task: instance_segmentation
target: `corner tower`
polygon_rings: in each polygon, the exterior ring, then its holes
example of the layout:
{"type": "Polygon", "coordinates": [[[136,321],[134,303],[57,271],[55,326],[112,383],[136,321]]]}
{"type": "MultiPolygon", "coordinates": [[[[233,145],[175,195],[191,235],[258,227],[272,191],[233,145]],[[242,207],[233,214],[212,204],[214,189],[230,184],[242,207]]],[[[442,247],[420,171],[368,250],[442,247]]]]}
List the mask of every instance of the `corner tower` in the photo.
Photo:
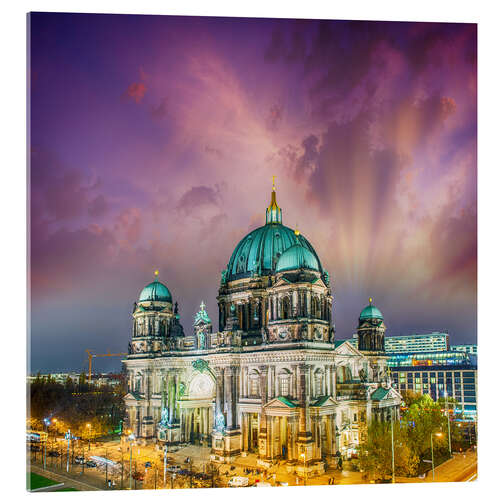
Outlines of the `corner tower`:
{"type": "Polygon", "coordinates": [[[373,303],[372,298],[369,298],[369,304],[360,313],[357,331],[358,341],[358,350],[368,354],[378,354],[386,352],[384,344],[386,327],[384,323],[384,319],[381,312],[373,303]]]}

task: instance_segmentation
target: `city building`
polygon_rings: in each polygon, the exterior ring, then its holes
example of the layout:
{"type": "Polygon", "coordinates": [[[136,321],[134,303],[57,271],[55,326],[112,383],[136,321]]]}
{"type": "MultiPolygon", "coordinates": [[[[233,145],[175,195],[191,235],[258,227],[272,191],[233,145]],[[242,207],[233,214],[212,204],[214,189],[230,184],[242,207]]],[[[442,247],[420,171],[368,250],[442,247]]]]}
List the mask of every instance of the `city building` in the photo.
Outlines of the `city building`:
{"type": "Polygon", "coordinates": [[[387,363],[390,368],[394,387],[399,391],[409,390],[421,394],[428,394],[435,400],[448,397],[454,400],[455,413],[463,415],[468,418],[474,418],[477,414],[477,356],[469,353],[456,351],[438,351],[426,353],[398,353],[390,356],[387,363]]]}
{"type": "Polygon", "coordinates": [[[74,383],[78,383],[79,378],[80,374],[73,372],[58,372],[56,373],[52,373],[29,375],[27,378],[28,382],[34,382],[38,377],[42,379],[48,379],[50,376],[50,379],[58,383],[64,384],[68,378],[74,383]]]}
{"type": "Polygon", "coordinates": [[[477,354],[477,344],[460,344],[458,345],[454,345],[450,346],[450,350],[455,351],[465,352],[473,354],[477,354]]]}
{"type": "MultiPolygon", "coordinates": [[[[385,337],[385,351],[387,354],[403,352],[420,352],[443,351],[449,350],[449,334],[444,332],[433,332],[429,334],[416,334],[404,336],[389,336],[385,337]]],[[[356,333],[351,340],[349,338],[349,342],[356,347],[358,342],[356,333]]]]}
{"type": "Polygon", "coordinates": [[[348,457],[364,437],[370,419],[385,420],[399,417],[400,395],[392,388],[384,351],[385,324],[382,314],[371,301],[360,313],[357,330],[360,341],[358,349],[344,341],[336,341],[332,318],[332,290],[329,276],[310,242],[300,232],[283,225],[274,185],[266,213],[266,223],[243,237],[236,247],[222,273],[218,292],[219,326],[216,332],[202,302],[193,324],[194,335],[185,336],[177,306],[167,286],[156,279],[144,288],[133,308],[133,325],[128,357],[123,361],[126,368],[129,392],[125,397],[127,424],[139,439],[168,443],[191,442],[211,446],[211,460],[228,462],[241,453],[255,453],[259,464],[267,468],[275,459],[286,460],[289,471],[323,471],[327,460],[339,453],[348,457]]]}

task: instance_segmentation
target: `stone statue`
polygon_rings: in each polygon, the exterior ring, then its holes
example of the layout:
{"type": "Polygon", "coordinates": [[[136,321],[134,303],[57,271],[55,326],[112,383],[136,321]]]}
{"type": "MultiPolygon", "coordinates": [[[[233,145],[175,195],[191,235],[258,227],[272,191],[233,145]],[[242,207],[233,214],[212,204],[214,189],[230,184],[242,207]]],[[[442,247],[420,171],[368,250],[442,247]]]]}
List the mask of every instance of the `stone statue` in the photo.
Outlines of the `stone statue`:
{"type": "Polygon", "coordinates": [[[220,412],[218,412],[215,418],[215,429],[219,432],[223,432],[225,428],[225,419],[224,415],[220,412]]]}

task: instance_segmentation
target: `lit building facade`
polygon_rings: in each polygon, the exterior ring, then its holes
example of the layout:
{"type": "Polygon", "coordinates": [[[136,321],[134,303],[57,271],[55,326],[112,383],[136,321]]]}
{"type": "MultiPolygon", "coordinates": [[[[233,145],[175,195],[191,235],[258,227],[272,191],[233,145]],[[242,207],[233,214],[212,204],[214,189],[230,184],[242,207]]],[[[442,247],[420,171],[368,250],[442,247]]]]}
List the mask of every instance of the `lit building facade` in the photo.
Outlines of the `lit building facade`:
{"type": "Polygon", "coordinates": [[[336,342],[332,318],[333,297],[329,275],[309,241],[301,234],[284,225],[274,186],[270,204],[266,211],[266,223],[244,237],[237,245],[221,278],[218,295],[219,327],[216,332],[202,302],[193,326],[194,335],[184,336],[177,308],[167,287],[157,280],[146,286],[134,306],[132,337],[125,363],[129,391],[125,398],[129,426],[138,438],[168,443],[191,442],[211,446],[211,460],[227,462],[240,453],[255,453],[259,464],[265,467],[277,459],[285,460],[290,471],[322,471],[327,460],[339,453],[346,456],[360,444],[370,419],[387,420],[398,417],[401,397],[391,386],[384,350],[385,326],[382,313],[371,303],[363,309],[358,320],[359,350],[346,342],[336,342]]]}
{"type": "Polygon", "coordinates": [[[400,353],[391,355],[388,360],[394,387],[401,391],[409,390],[421,394],[429,394],[434,400],[447,397],[456,400],[455,412],[474,419],[477,413],[477,359],[475,355],[464,352],[447,351],[445,352],[413,353],[400,353]]]}
{"type": "Polygon", "coordinates": [[[454,345],[450,346],[450,350],[454,351],[465,352],[473,354],[477,354],[477,344],[457,344],[459,345],[454,345]]]}
{"type": "MultiPolygon", "coordinates": [[[[397,353],[414,352],[449,351],[449,334],[444,332],[434,332],[429,334],[418,334],[403,336],[389,336],[385,337],[385,352],[388,354],[397,353]]],[[[356,347],[358,343],[357,333],[349,342],[356,347]]]]}

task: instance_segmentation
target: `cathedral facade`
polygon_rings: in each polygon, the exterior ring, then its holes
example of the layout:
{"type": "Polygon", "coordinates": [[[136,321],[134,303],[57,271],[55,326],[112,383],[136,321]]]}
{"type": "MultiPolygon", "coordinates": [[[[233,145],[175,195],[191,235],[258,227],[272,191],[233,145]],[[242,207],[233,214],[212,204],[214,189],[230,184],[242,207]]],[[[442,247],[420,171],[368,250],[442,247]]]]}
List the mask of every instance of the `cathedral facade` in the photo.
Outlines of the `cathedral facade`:
{"type": "Polygon", "coordinates": [[[132,337],[127,358],[123,362],[127,371],[128,393],[125,398],[128,425],[139,439],[167,443],[192,442],[210,447],[212,461],[231,462],[238,454],[255,453],[259,464],[265,467],[277,459],[285,460],[290,471],[322,472],[327,460],[337,456],[349,457],[363,439],[370,421],[399,418],[400,396],[391,386],[384,350],[385,325],[381,311],[370,302],[359,315],[357,332],[359,341],[358,350],[347,341],[336,341],[332,317],[332,289],[329,275],[309,241],[300,232],[283,225],[274,185],[265,224],[247,235],[238,243],[221,278],[218,296],[219,326],[216,332],[202,302],[194,321],[193,335],[185,335],[170,290],[157,279],[144,288],[134,306],[132,337]]]}

